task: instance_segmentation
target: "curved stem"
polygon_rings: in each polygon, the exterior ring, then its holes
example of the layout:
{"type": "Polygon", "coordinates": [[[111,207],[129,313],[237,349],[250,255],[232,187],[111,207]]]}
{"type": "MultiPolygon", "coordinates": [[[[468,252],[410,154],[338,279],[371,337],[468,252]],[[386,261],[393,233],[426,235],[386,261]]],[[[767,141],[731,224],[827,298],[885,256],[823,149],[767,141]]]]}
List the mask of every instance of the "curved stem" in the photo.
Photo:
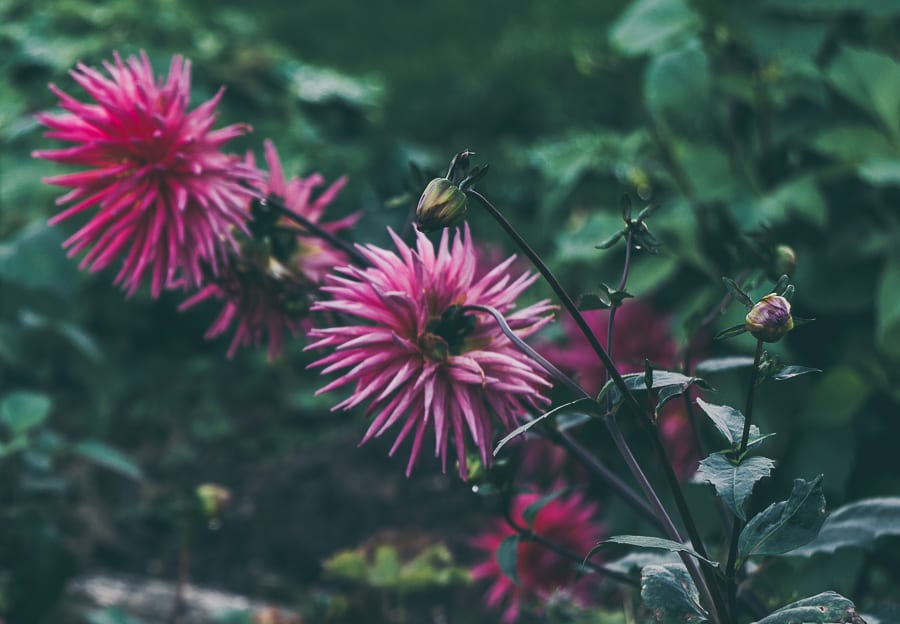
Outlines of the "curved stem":
{"type": "MultiPolygon", "coordinates": [[[[571,453],[579,461],[598,476],[637,511],[662,531],[665,525],[651,507],[629,486],[602,462],[581,445],[570,434],[546,427],[545,430],[549,436],[571,453]]],[[[566,375],[515,334],[499,311],[492,307],[480,305],[467,305],[460,308],[464,311],[471,310],[485,312],[492,316],[504,334],[523,352],[539,364],[549,373],[577,395],[587,398],[591,398],[587,391],[570,377],[566,375]]]]}
{"type": "Polygon", "coordinates": [[[333,234],[329,232],[319,225],[302,216],[288,209],[279,201],[273,198],[267,198],[259,201],[277,211],[282,216],[295,223],[311,234],[327,242],[336,248],[346,253],[351,260],[356,264],[362,266],[370,266],[369,262],[359,251],[356,247],[338,238],[333,234]]]}
{"type": "MultiPolygon", "coordinates": [[[[629,227],[626,237],[626,253],[624,262],[622,275],[616,290],[621,291],[625,289],[630,268],[632,241],[632,233],[629,227]]],[[[608,322],[607,343],[606,350],[611,359],[613,356],[613,341],[615,316],[619,306],[613,306],[610,310],[608,322]]],[[[606,381],[610,378],[607,371],[606,381]]]]}
{"type": "MultiPolygon", "coordinates": [[[[732,622],[737,624],[737,585],[736,581],[738,540],[743,527],[743,523],[736,515],[733,522],[728,558],[725,571],[728,596],[728,604],[732,622]]],[[[762,354],[763,341],[757,340],[754,362],[751,373],[744,415],[744,424],[738,456],[740,457],[746,451],[752,418],[754,394],[758,379],[759,366],[762,354]]]]}
{"type": "MultiPolygon", "coordinates": [[[[681,518],[687,528],[692,547],[702,556],[708,557],[670,461],[650,415],[645,412],[613,363],[570,296],[549,268],[512,225],[494,205],[480,193],[469,188],[465,193],[479,201],[504,230],[523,251],[555,292],[603,364],[609,376],[624,398],[625,403],[644,423],[651,431],[651,438],[655,450],[661,459],[667,481],[675,499],[681,518]]],[[[714,621],[718,621],[719,601],[714,601],[702,572],[695,581],[709,600],[707,604],[711,607],[714,621]]]]}
{"type": "MultiPolygon", "coordinates": [[[[615,420],[614,414],[608,413],[603,420],[613,440],[635,478],[639,483],[644,493],[654,510],[663,518],[665,532],[668,538],[682,544],[684,540],[663,506],[655,491],[634,457],[623,436],[615,420]]],[[[702,596],[705,603],[710,606],[713,622],[719,622],[718,613],[721,609],[719,595],[713,592],[706,573],[694,558],[685,553],[678,553],[702,596]]]]}
{"type": "Polygon", "coordinates": [[[639,583],[628,575],[611,569],[599,564],[584,561],[582,556],[554,542],[543,537],[526,527],[519,525],[512,517],[507,506],[505,517],[507,524],[517,532],[522,538],[539,544],[557,554],[599,574],[635,588],[639,588],[639,583]]]}

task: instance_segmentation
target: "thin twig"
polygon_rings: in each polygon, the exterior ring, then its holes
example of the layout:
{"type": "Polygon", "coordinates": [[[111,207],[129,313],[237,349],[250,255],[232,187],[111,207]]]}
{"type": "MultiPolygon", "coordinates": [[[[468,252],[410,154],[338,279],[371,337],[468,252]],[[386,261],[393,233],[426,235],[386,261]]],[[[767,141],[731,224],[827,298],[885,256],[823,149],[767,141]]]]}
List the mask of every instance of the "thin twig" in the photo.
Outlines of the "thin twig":
{"type": "Polygon", "coordinates": [[[278,199],[270,197],[259,201],[265,206],[268,206],[276,210],[284,217],[295,223],[311,234],[327,242],[336,248],[346,253],[355,264],[365,267],[371,264],[359,250],[355,246],[340,239],[319,225],[300,215],[286,208],[278,199]]]}
{"type": "Polygon", "coordinates": [[[640,588],[639,582],[626,574],[611,569],[603,565],[585,561],[584,557],[552,541],[541,536],[530,529],[519,525],[512,517],[507,507],[505,515],[506,523],[517,532],[523,539],[537,543],[557,554],[599,574],[635,588],[640,588]]]}

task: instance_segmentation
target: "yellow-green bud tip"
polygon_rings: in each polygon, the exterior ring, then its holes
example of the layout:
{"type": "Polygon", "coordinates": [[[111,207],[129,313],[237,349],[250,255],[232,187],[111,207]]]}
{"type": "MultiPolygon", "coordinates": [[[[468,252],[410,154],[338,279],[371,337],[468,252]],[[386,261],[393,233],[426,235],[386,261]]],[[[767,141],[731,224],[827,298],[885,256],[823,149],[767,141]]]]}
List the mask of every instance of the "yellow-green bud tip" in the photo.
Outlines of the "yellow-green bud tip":
{"type": "Polygon", "coordinates": [[[467,197],[461,189],[446,178],[437,178],[429,182],[421,196],[416,211],[416,225],[419,230],[426,233],[452,226],[463,219],[467,211],[467,197]]]}
{"type": "Polygon", "coordinates": [[[207,483],[201,485],[196,488],[196,494],[201,504],[205,516],[209,519],[214,519],[219,517],[231,503],[231,494],[228,489],[218,484],[207,483]]]}
{"type": "Polygon", "coordinates": [[[794,327],[794,323],[791,313],[791,303],[783,297],[772,292],[756,303],[746,316],[745,321],[745,329],[758,339],[764,342],[776,342],[794,327]]]}
{"type": "Polygon", "coordinates": [[[797,254],[793,248],[784,244],[779,244],[775,250],[775,270],[778,275],[782,274],[793,275],[797,262],[797,254]]]}

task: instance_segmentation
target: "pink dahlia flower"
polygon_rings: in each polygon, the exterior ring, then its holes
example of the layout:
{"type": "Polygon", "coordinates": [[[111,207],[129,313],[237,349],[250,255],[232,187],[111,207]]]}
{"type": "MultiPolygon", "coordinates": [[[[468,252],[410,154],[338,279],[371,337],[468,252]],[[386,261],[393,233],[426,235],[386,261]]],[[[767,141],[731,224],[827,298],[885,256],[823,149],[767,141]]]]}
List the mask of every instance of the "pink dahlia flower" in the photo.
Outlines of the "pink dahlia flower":
{"type": "MultiPolygon", "coordinates": [[[[310,328],[306,325],[313,294],[329,269],[347,262],[347,255],[324,240],[304,233],[296,224],[274,213],[263,214],[263,205],[254,204],[254,221],[249,225],[253,238],[243,241],[242,254],[234,256],[210,282],[180,306],[182,310],[209,299],[225,300],[223,309],[206,334],[207,339],[224,334],[233,323],[236,329],[227,356],[232,357],[240,346],[258,344],[268,335],[268,353],[270,362],[282,352],[285,333],[297,334],[310,328]]],[[[333,234],[349,227],[360,217],[357,212],[340,220],[327,223],[320,222],[325,208],[329,205],[346,182],[345,176],[337,180],[313,199],[313,191],[325,182],[319,173],[303,178],[286,178],[275,145],[267,139],[264,145],[269,174],[255,185],[261,195],[279,203],[287,210],[321,226],[326,231],[333,234]]],[[[248,154],[246,165],[255,168],[253,156],[248,154]]]]}
{"type": "Polygon", "coordinates": [[[341,376],[319,390],[318,394],[353,383],[353,394],[332,409],[349,409],[369,400],[367,413],[375,415],[361,443],[380,435],[399,421],[405,419],[390,454],[412,433],[413,442],[406,473],[410,473],[418,457],[427,431],[434,430],[436,456],[440,456],[445,471],[450,434],[454,437],[460,476],[467,478],[465,442],[467,435],[479,450],[482,461],[490,465],[493,437],[492,414],[506,430],[514,426],[522,413],[546,401],[541,392],[550,385],[541,369],[507,338],[488,314],[462,310],[461,305],[489,305],[504,314],[511,328],[523,339],[550,321],[552,307],[546,300],[514,312],[516,298],[537,278],[528,272],[513,280],[507,272],[514,256],[482,274],[467,225],[463,236],[457,231],[451,243],[445,229],[437,250],[425,235],[417,233],[416,249],[411,249],[391,230],[397,253],[370,245],[357,247],[371,264],[371,268],[341,267],[326,279],[324,289],[333,299],[315,303],[312,309],[336,313],[349,319],[347,325],[313,330],[308,335],[316,341],[307,349],[330,348],[334,352],[312,364],[327,373],[342,371],[341,376]]]}
{"type": "MultiPolygon", "coordinates": [[[[502,540],[516,532],[504,520],[496,519],[487,531],[471,540],[471,545],[484,553],[485,559],[471,569],[473,579],[489,581],[490,586],[486,595],[486,603],[489,608],[498,609],[505,605],[502,621],[506,624],[516,621],[522,608],[530,601],[545,599],[555,591],[561,589],[570,590],[575,598],[585,604],[589,603],[592,579],[589,575],[576,580],[577,564],[533,541],[521,540],[518,545],[516,572],[519,582],[518,586],[501,571],[495,554],[502,540]]],[[[577,492],[554,499],[536,513],[533,526],[535,533],[583,557],[603,538],[605,532],[601,524],[595,520],[599,508],[577,492]]],[[[525,509],[541,497],[537,494],[520,494],[513,499],[511,516],[521,527],[526,525],[522,515],[525,509]]]]}
{"type": "MultiPolygon", "coordinates": [[[[671,369],[678,366],[679,346],[670,331],[671,318],[659,312],[642,300],[626,300],[616,313],[612,350],[613,359],[621,373],[643,372],[645,358],[658,366],[671,369]]],[[[606,371],[599,359],[572,319],[566,316],[562,321],[566,339],[563,344],[543,344],[539,348],[543,355],[562,370],[576,379],[589,393],[596,395],[602,389],[606,371]]],[[[660,430],[676,472],[682,478],[689,477],[696,469],[697,459],[693,444],[689,421],[682,400],[669,401],[660,414],[660,430]]],[[[584,313],[586,320],[603,345],[607,343],[609,311],[603,310],[584,313]]]]}
{"type": "Polygon", "coordinates": [[[115,279],[131,296],[148,273],[153,297],[177,283],[199,284],[206,270],[215,272],[226,250],[234,246],[234,230],[244,230],[249,202],[255,193],[248,184],[256,179],[256,172],[237,157],[220,152],[222,145],[250,129],[241,123],[214,130],[215,108],[223,91],[192,111],[187,110],[190,87],[190,62],[174,56],[166,80],[156,80],[145,52],[138,57],[129,57],[125,62],[115,53],[113,63],[103,63],[109,77],[80,63],[70,74],[95,102],[81,102],[50,84],[66,114],[37,114],[38,121],[49,128],[46,136],[76,144],[68,148],[34,151],[33,156],[67,164],[86,166],[86,170],[44,179],[47,183],[72,188],[56,204],[73,204],[50,220],[51,225],[87,210],[96,211],[86,224],[65,242],[72,256],[90,247],[81,264],[93,271],[102,270],[122,255],[125,263],[115,279]]]}

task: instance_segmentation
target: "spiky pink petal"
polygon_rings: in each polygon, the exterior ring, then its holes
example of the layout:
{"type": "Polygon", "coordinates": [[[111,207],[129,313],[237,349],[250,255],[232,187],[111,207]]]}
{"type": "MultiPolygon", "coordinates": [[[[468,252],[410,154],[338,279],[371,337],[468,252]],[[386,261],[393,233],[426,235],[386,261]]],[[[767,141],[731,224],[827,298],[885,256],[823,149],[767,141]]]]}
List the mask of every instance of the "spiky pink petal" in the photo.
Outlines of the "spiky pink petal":
{"type": "Polygon", "coordinates": [[[153,297],[178,284],[200,285],[205,270],[215,273],[227,252],[235,246],[234,232],[244,230],[257,172],[236,157],[219,151],[224,143],[250,129],[243,123],[212,131],[221,92],[192,111],[187,109],[190,92],[190,62],[174,55],[167,78],[156,80],[147,55],[142,51],[139,57],[130,56],[124,62],[118,54],[103,66],[108,76],[81,63],[69,75],[96,103],[83,103],[50,84],[65,113],[36,115],[36,119],[49,129],[45,136],[77,144],[72,147],[34,151],[32,156],[67,164],[86,166],[87,170],[46,178],[44,182],[73,189],[57,200],[57,204],[73,204],[50,220],[52,225],[84,211],[95,211],[86,224],[64,243],[73,255],[89,248],[81,266],[98,272],[124,256],[123,266],[115,279],[131,296],[149,275],[153,297]]]}
{"type": "Polygon", "coordinates": [[[352,394],[334,409],[349,409],[368,401],[373,419],[362,442],[379,436],[405,418],[391,451],[392,455],[407,438],[412,440],[407,472],[409,476],[421,452],[427,432],[434,431],[434,452],[446,469],[447,450],[452,438],[460,476],[466,479],[466,440],[473,442],[485,464],[490,464],[495,418],[505,430],[513,427],[528,410],[547,402],[542,393],[550,386],[542,369],[519,350],[487,314],[469,312],[447,323],[463,322],[461,326],[441,329],[442,317],[463,305],[487,305],[515,318],[519,337],[529,336],[549,321],[552,306],[543,301],[516,311],[515,300],[532,280],[530,273],[519,277],[509,289],[508,261],[488,271],[478,271],[476,252],[468,227],[451,238],[446,230],[436,247],[420,232],[413,249],[389,229],[396,252],[369,245],[357,247],[370,264],[370,268],[340,267],[326,278],[324,289],[332,298],[315,302],[313,309],[351,318],[345,326],[312,329],[308,349],[330,349],[334,350],[310,366],[322,368],[324,373],[340,372],[340,376],[320,389],[319,393],[350,385],[352,394]]]}

